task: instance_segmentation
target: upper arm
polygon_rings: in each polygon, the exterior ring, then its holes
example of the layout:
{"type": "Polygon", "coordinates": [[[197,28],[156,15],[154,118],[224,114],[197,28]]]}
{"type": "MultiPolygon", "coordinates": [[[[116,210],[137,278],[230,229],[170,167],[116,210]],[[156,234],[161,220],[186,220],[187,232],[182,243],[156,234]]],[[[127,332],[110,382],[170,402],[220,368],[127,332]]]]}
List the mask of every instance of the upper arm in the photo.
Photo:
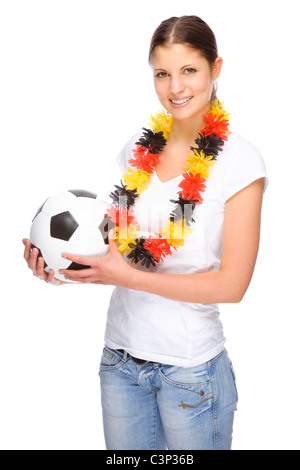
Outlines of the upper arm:
{"type": "Polygon", "coordinates": [[[240,301],[248,288],[254,269],[258,251],[260,234],[261,211],[264,185],[264,178],[260,178],[232,196],[226,203],[225,210],[223,237],[223,245],[220,269],[228,278],[229,283],[232,287],[233,291],[233,297],[240,301]]]}
{"type": "Polygon", "coordinates": [[[141,131],[138,131],[140,132],[134,134],[126,143],[118,155],[116,159],[118,165],[123,175],[123,173],[127,170],[129,163],[128,165],[128,160],[132,158],[133,157],[132,150],[136,147],[136,143],[140,137],[141,135],[141,131]]]}

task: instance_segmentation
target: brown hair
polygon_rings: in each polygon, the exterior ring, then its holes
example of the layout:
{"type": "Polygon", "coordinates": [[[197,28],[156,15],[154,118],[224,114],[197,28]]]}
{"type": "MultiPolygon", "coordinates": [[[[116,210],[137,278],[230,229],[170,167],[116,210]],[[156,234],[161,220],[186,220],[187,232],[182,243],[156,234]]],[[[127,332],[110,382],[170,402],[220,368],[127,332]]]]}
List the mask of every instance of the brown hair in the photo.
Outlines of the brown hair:
{"type": "MultiPolygon", "coordinates": [[[[153,54],[156,47],[160,45],[185,44],[198,50],[209,63],[212,66],[215,62],[218,56],[218,49],[216,39],[214,34],[210,27],[200,18],[196,16],[182,16],[180,17],[172,17],[162,22],[155,31],[152,37],[149,52],[149,63],[151,63],[153,54]]],[[[216,98],[216,90],[214,85],[211,99],[216,98]]]]}

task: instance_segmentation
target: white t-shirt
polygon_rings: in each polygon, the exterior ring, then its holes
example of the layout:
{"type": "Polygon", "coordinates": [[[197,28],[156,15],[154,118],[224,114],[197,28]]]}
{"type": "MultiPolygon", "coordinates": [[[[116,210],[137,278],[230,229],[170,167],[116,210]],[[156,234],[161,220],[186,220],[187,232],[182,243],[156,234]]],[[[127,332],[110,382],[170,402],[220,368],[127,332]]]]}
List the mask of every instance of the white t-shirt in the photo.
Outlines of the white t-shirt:
{"type": "MultiPolygon", "coordinates": [[[[190,367],[206,362],[221,352],[224,346],[225,340],[217,304],[205,304],[182,302],[150,293],[137,291],[117,286],[112,295],[108,311],[105,342],[109,348],[124,349],[133,356],[146,360],[179,366],[190,367]]],[[[185,244],[154,267],[149,268],[151,272],[186,274],[217,271],[221,262],[223,228],[225,204],[230,197],[257,179],[265,176],[265,190],[268,183],[264,161],[258,150],[247,140],[238,134],[232,132],[218,156],[217,161],[210,171],[210,176],[206,183],[206,190],[203,194],[203,203],[195,207],[193,215],[195,221],[192,225],[193,231],[185,240],[185,244]]],[[[169,199],[178,199],[178,185],[183,176],[162,183],[154,171],[147,190],[137,199],[134,209],[142,234],[146,237],[152,233],[158,233],[165,224],[174,208],[169,199]]],[[[117,159],[123,173],[129,167],[128,160],[133,157],[132,151],[141,134],[137,134],[127,143],[117,159]]],[[[137,269],[146,269],[137,265],[137,269]]]]}

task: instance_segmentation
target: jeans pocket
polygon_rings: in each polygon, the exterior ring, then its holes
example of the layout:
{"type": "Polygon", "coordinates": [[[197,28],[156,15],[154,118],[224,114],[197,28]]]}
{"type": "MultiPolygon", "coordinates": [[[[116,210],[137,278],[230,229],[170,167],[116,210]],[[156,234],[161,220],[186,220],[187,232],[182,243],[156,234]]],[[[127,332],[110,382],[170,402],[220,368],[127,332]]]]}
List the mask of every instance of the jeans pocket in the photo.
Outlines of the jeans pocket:
{"type": "Polygon", "coordinates": [[[160,375],[165,391],[168,387],[167,395],[168,394],[170,402],[176,403],[178,409],[187,410],[189,409],[192,413],[198,415],[211,408],[213,404],[213,394],[211,381],[208,372],[204,370],[191,369],[189,375],[188,370],[179,367],[177,373],[174,367],[170,367],[171,374],[168,374],[168,368],[164,368],[160,370],[160,375]]]}
{"type": "Polygon", "coordinates": [[[104,371],[113,370],[121,366],[122,364],[122,357],[123,357],[122,353],[116,350],[111,349],[106,346],[105,346],[103,350],[102,356],[101,359],[99,373],[100,373],[104,371]]]}

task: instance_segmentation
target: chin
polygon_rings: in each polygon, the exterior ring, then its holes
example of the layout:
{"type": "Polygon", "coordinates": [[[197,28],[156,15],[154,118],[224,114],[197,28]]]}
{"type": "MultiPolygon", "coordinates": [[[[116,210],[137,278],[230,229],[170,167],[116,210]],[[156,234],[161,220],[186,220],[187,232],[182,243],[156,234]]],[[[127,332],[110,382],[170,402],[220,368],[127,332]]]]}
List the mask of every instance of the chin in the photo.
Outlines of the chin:
{"type": "Polygon", "coordinates": [[[191,110],[184,109],[180,110],[176,109],[169,109],[168,111],[173,117],[174,118],[178,120],[185,120],[190,119],[194,117],[198,117],[196,116],[200,114],[203,115],[202,110],[199,111],[199,109],[189,109],[191,110]]]}

